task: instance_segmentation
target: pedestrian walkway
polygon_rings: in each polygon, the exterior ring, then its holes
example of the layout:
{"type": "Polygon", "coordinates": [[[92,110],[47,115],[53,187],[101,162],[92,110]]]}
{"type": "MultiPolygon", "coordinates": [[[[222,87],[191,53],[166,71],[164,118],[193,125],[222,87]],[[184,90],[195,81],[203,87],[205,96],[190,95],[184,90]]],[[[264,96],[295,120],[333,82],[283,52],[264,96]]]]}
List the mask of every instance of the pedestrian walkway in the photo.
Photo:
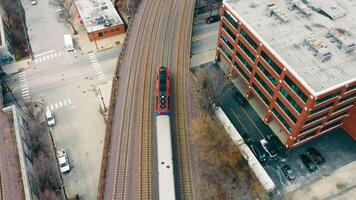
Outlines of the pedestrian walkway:
{"type": "Polygon", "coordinates": [[[66,100],[59,101],[51,104],[47,106],[46,110],[50,110],[53,111],[63,107],[71,105],[72,103],[71,99],[64,99],[66,100]]]}
{"type": "Polygon", "coordinates": [[[49,60],[62,56],[62,53],[60,52],[56,52],[53,50],[51,51],[50,51],[36,55],[34,57],[34,62],[37,63],[43,62],[49,60]]]}
{"type": "Polygon", "coordinates": [[[99,80],[104,80],[106,78],[104,74],[101,66],[96,57],[94,53],[89,53],[88,56],[92,65],[99,80]]]}
{"type": "Polygon", "coordinates": [[[19,73],[20,84],[22,96],[25,102],[26,101],[30,101],[31,97],[30,98],[30,93],[27,81],[26,72],[27,71],[23,71],[19,73]]]}

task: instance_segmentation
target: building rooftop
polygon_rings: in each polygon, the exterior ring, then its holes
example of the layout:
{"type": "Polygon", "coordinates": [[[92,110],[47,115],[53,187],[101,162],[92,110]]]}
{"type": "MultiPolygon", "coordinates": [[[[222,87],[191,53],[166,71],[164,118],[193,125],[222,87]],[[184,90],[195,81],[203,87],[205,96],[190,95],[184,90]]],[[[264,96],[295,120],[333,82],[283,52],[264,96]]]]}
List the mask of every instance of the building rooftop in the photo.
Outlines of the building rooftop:
{"type": "Polygon", "coordinates": [[[232,8],[234,14],[240,18],[242,23],[251,29],[268,49],[275,52],[283,61],[282,62],[314,95],[318,95],[333,89],[342,85],[356,81],[356,50],[354,50],[356,39],[356,1],[344,0],[332,1],[334,0],[256,0],[252,1],[248,0],[225,0],[226,5],[232,8]]]}
{"type": "Polygon", "coordinates": [[[124,24],[122,20],[115,9],[111,1],[109,0],[74,0],[75,4],[82,19],[87,32],[89,33],[92,32],[108,28],[108,27],[115,26],[122,24],[124,24]]]}
{"type": "Polygon", "coordinates": [[[21,178],[22,176],[20,168],[21,168],[18,155],[17,143],[15,134],[15,130],[12,112],[2,112],[0,109],[0,126],[1,130],[0,135],[0,199],[25,199],[22,180],[21,178]]]}

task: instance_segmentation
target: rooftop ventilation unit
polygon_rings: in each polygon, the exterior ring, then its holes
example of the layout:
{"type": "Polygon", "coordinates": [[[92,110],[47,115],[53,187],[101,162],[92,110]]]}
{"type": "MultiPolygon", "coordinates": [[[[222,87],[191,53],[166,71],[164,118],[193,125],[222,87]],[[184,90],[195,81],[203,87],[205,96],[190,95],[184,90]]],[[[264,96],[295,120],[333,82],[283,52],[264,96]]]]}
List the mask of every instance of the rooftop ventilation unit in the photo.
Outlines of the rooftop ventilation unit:
{"type": "Polygon", "coordinates": [[[279,7],[274,4],[269,4],[268,7],[268,15],[270,18],[273,14],[274,15],[283,22],[287,22],[288,21],[288,17],[287,16],[279,7]]]}
{"type": "Polygon", "coordinates": [[[296,8],[305,15],[308,16],[312,15],[311,14],[311,9],[305,4],[300,0],[289,0],[289,8],[290,10],[294,10],[296,8]]]}
{"type": "Polygon", "coordinates": [[[312,48],[313,51],[315,51],[315,53],[314,55],[323,62],[324,62],[330,59],[332,56],[331,52],[329,50],[326,45],[323,44],[323,42],[317,40],[312,36],[314,35],[310,35],[306,37],[305,40],[304,40],[307,45],[312,48]]]}
{"type": "Polygon", "coordinates": [[[328,5],[323,5],[321,8],[322,11],[327,14],[330,18],[334,20],[342,17],[346,15],[346,11],[342,8],[339,6],[335,4],[334,5],[326,4],[328,5]]]}
{"type": "Polygon", "coordinates": [[[349,40],[349,38],[342,33],[336,29],[330,29],[326,35],[327,38],[331,37],[336,40],[339,44],[338,47],[347,53],[348,53],[354,50],[356,47],[355,43],[349,40]]]}

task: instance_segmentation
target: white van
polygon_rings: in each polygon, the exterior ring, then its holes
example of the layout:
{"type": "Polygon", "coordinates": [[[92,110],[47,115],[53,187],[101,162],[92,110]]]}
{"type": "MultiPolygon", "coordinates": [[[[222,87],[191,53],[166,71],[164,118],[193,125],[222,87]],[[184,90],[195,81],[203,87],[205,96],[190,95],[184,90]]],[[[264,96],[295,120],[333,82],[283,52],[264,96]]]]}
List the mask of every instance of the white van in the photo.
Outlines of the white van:
{"type": "Polygon", "coordinates": [[[73,41],[71,34],[65,34],[64,37],[65,48],[67,49],[67,52],[74,52],[74,48],[73,41]]]}

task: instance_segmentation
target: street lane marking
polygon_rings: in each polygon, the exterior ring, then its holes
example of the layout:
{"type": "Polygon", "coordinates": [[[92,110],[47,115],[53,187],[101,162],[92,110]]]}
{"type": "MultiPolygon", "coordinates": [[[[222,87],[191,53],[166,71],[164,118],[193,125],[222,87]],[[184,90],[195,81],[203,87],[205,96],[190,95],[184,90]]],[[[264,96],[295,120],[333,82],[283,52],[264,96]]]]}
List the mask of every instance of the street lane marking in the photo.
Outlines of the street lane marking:
{"type": "Polygon", "coordinates": [[[57,53],[54,53],[54,57],[57,57],[57,53]]]}
{"type": "Polygon", "coordinates": [[[42,62],[42,58],[40,57],[38,58],[39,62],[42,62]]]}
{"type": "Polygon", "coordinates": [[[236,114],[233,110],[234,109],[230,108],[231,111],[235,117],[241,125],[243,129],[244,129],[246,133],[249,133],[244,125],[239,119],[236,114]]]}
{"type": "Polygon", "coordinates": [[[28,85],[26,84],[21,84],[21,88],[28,88],[28,85]]]}
{"type": "Polygon", "coordinates": [[[64,106],[67,106],[67,101],[65,99],[63,102],[64,106]]]}
{"type": "Polygon", "coordinates": [[[250,117],[247,113],[243,107],[241,107],[242,110],[253,124],[258,131],[262,137],[263,138],[265,139],[264,135],[262,134],[260,130],[255,123],[250,117]]]}
{"type": "Polygon", "coordinates": [[[20,79],[20,82],[23,83],[27,82],[27,80],[25,79],[20,79]]]}
{"type": "Polygon", "coordinates": [[[51,110],[55,110],[54,109],[53,105],[50,105],[51,110]]]}
{"type": "Polygon", "coordinates": [[[59,102],[59,107],[62,107],[62,102],[59,102]]]}
{"type": "Polygon", "coordinates": [[[55,107],[57,110],[58,106],[58,103],[55,103],[55,107]]]}
{"type": "Polygon", "coordinates": [[[50,57],[51,59],[55,57],[54,56],[53,54],[50,54],[50,57]]]}
{"type": "Polygon", "coordinates": [[[71,99],[68,99],[68,104],[71,104],[71,99]]]}
{"type": "Polygon", "coordinates": [[[61,56],[61,52],[58,52],[58,56],[61,56]]]}
{"type": "Polygon", "coordinates": [[[35,58],[45,55],[51,53],[55,52],[55,50],[49,50],[51,51],[44,52],[40,54],[34,55],[35,58]]]}
{"type": "Polygon", "coordinates": [[[49,54],[48,56],[47,54],[46,59],[49,60],[50,58],[49,54]]]}
{"type": "Polygon", "coordinates": [[[52,104],[48,106],[49,109],[53,111],[57,109],[61,108],[65,106],[67,106],[71,104],[71,99],[65,99],[67,100],[60,101],[52,104]]]}

